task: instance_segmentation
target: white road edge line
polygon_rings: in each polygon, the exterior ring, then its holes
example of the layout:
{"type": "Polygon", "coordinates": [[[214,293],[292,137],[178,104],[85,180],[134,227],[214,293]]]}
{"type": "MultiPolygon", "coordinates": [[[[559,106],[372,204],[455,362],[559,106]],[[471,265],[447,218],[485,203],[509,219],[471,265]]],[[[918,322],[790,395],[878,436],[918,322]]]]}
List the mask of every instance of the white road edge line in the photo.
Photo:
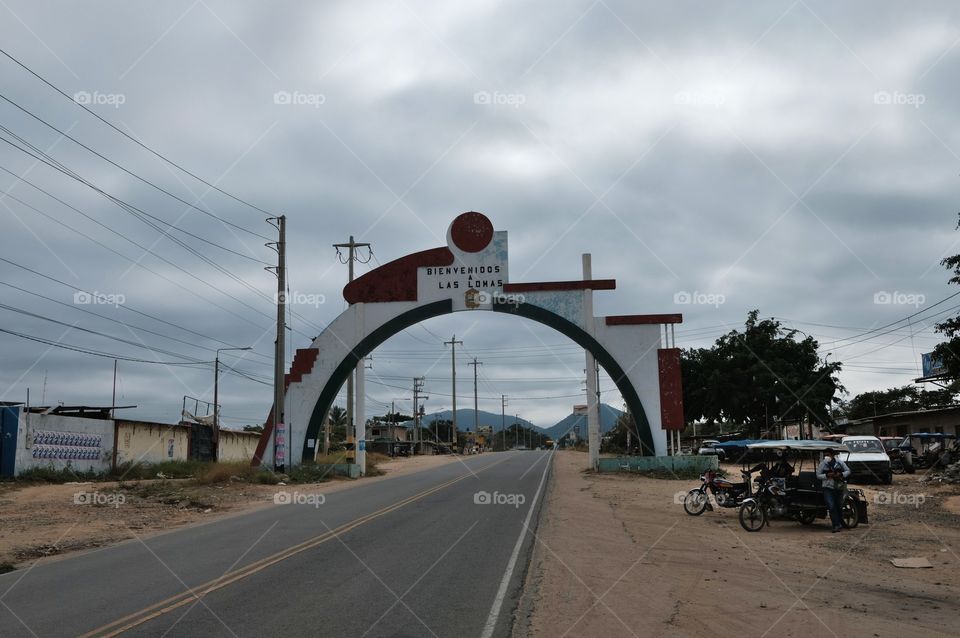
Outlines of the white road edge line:
{"type": "Polygon", "coordinates": [[[521,547],[533,513],[539,499],[552,458],[555,450],[551,450],[548,454],[548,460],[546,464],[537,490],[535,494],[509,561],[480,638],[491,638],[493,634],[517,561],[521,547]]]}

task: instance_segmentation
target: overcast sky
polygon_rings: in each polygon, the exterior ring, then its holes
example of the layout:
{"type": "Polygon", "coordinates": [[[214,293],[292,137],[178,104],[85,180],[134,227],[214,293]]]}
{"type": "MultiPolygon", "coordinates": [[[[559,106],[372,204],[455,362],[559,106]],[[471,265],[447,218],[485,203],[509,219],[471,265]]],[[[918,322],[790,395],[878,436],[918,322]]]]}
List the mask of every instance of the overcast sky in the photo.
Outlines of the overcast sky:
{"type": "MultiPolygon", "coordinates": [[[[596,294],[596,314],[683,312],[676,342],[683,347],[706,346],[756,308],[820,339],[823,353],[845,363],[842,381],[852,393],[910,383],[919,373],[920,355],[938,343],[931,324],[957,304],[932,305],[955,292],[938,260],[960,250],[956,197],[960,144],[956,107],[960,54],[960,7],[951,2],[577,2],[555,3],[463,2],[43,2],[4,0],[0,4],[0,47],[79,102],[213,185],[269,212],[288,215],[290,289],[299,294],[289,346],[303,347],[345,308],[341,292],[348,273],[330,245],[350,236],[373,244],[374,258],[357,273],[411,252],[443,245],[446,227],[460,211],[479,210],[509,234],[512,281],[580,278],[580,253],[591,252],[595,277],[617,278],[617,290],[596,294]],[[859,334],[930,308],[893,331],[859,334]]],[[[0,170],[0,257],[62,283],[0,261],[0,329],[109,355],[101,358],[0,332],[0,400],[40,403],[108,405],[114,356],[166,362],[211,361],[217,347],[252,345],[252,353],[223,353],[223,360],[267,383],[228,374],[221,378],[224,424],[262,422],[270,404],[273,276],[262,269],[275,255],[262,244],[274,235],[264,213],[227,197],[165,163],[103,124],[7,58],[0,57],[3,96],[129,170],[233,225],[216,220],[130,176],[0,99],[0,137],[24,148],[27,142],[91,183],[156,218],[154,228],[98,193],[5,143],[0,144],[0,167],[48,191],[64,204],[0,170]],[[117,305],[84,303],[77,291],[98,292],[117,305]]],[[[394,337],[373,354],[367,414],[383,413],[392,399],[409,411],[409,377],[426,375],[427,411],[450,407],[450,362],[442,340],[458,337],[458,408],[472,404],[472,356],[480,359],[480,408],[499,412],[501,393],[511,396],[507,411],[549,427],[582,400],[583,352],[559,334],[526,320],[486,314],[437,318],[394,337]]],[[[117,404],[136,404],[135,417],[176,421],[184,394],[212,401],[212,365],[176,366],[120,361],[117,404]]],[[[603,400],[621,406],[614,390],[603,400]]]]}

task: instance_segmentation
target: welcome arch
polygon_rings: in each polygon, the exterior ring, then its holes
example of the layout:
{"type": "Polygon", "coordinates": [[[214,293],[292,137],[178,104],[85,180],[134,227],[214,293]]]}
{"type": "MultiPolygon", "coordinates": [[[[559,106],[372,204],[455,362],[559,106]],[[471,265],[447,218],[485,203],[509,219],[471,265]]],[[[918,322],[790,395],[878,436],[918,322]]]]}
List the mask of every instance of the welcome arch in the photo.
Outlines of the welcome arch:
{"type": "MultiPolygon", "coordinates": [[[[667,451],[667,432],[683,428],[682,392],[680,385],[679,350],[672,347],[672,324],[683,321],[680,314],[592,316],[593,291],[615,289],[615,279],[520,283],[508,281],[507,231],[495,231],[490,220],[479,212],[467,212],[456,217],[447,231],[447,246],[410,254],[372,270],[344,287],[344,297],[351,305],[316,337],[310,347],[298,350],[286,379],[286,390],[280,428],[274,428],[272,409],[253,463],[271,459],[278,465],[296,465],[315,458],[325,416],[351,371],[357,369],[357,397],[363,396],[363,368],[357,364],[383,342],[405,329],[427,319],[456,312],[491,311],[525,317],[555,329],[585,349],[609,375],[621,393],[635,421],[644,455],[664,455],[667,451]]],[[[594,401],[587,415],[592,462],[598,453],[599,434],[594,401]]],[[[365,423],[362,399],[354,413],[356,423],[365,423]]],[[[363,446],[361,442],[357,459],[363,468],[363,446]]]]}

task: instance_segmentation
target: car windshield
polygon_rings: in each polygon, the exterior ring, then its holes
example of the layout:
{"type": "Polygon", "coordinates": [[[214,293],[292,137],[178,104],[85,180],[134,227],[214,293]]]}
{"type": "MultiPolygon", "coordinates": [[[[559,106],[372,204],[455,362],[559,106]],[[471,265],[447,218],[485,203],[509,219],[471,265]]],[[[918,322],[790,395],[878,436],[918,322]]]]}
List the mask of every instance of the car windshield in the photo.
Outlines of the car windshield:
{"type": "Polygon", "coordinates": [[[892,440],[887,440],[883,442],[885,449],[890,450],[897,449],[901,443],[901,439],[890,439],[892,440]]]}
{"type": "Polygon", "coordinates": [[[885,450],[879,441],[875,440],[849,440],[844,443],[851,453],[861,453],[878,452],[883,453],[885,450]]]}

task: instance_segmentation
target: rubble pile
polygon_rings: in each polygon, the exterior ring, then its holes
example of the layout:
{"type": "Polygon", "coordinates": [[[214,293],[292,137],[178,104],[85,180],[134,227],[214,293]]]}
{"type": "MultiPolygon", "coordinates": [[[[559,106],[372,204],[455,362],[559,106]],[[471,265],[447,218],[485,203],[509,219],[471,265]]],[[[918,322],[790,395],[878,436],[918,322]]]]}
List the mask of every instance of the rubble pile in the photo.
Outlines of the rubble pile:
{"type": "Polygon", "coordinates": [[[946,466],[945,468],[932,472],[923,479],[925,482],[956,483],[960,483],[960,461],[958,461],[946,466]]]}

